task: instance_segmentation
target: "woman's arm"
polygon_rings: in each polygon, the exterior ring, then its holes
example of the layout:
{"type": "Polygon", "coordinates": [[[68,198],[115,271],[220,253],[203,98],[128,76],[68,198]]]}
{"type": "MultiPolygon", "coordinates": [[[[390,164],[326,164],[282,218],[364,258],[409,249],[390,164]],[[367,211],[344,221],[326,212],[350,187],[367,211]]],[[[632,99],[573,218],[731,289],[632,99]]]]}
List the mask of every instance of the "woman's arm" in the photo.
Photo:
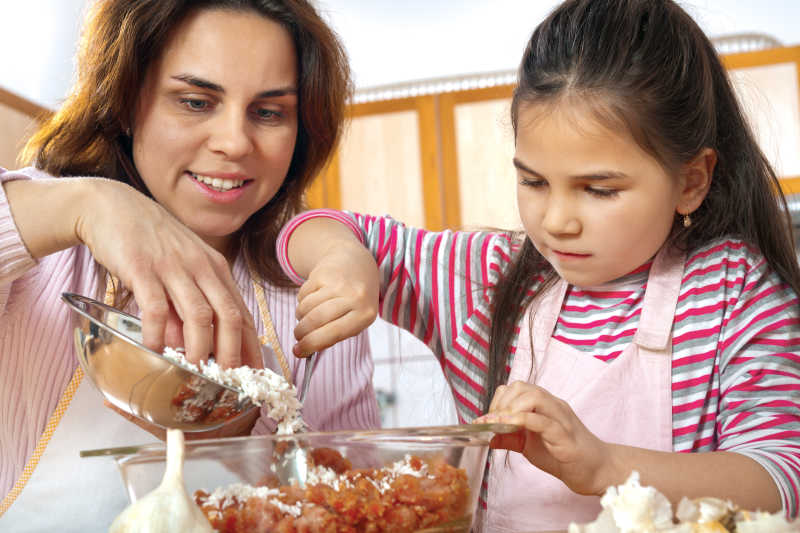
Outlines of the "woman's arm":
{"type": "Polygon", "coordinates": [[[261,367],[261,356],[252,318],[245,306],[225,258],[156,203],[123,183],[101,178],[53,178],[33,169],[27,169],[15,174],[0,172],[9,207],[20,237],[33,257],[37,258],[82,243],[88,247],[94,258],[133,292],[142,314],[144,344],[158,352],[164,347],[167,328],[175,331],[189,358],[196,362],[214,352],[222,366],[237,366],[244,364],[261,367]],[[22,176],[38,179],[9,179],[22,176]]]}

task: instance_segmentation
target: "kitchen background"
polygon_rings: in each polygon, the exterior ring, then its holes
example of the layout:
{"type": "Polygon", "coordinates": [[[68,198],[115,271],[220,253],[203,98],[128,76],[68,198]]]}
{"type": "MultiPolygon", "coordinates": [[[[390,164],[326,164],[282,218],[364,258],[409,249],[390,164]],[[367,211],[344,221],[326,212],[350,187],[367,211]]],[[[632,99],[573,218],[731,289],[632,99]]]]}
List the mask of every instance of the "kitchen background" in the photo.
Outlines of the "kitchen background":
{"type": "MultiPolygon", "coordinates": [[[[358,92],[351,107],[352,121],[340,149],[309,195],[309,204],[392,215],[408,223],[435,229],[486,226],[517,228],[515,214],[506,207],[514,200],[514,178],[510,163],[513,146],[507,114],[516,63],[533,27],[557,4],[557,0],[319,0],[317,5],[341,36],[350,56],[358,92]]],[[[795,0],[697,0],[681,3],[715,41],[729,68],[765,152],[777,167],[800,225],[800,202],[793,198],[800,190],[800,95],[798,80],[800,65],[800,3],[795,0]]],[[[57,106],[67,92],[73,69],[72,58],[87,0],[0,0],[0,166],[13,168],[20,143],[38,115],[57,106]]],[[[374,380],[385,426],[421,426],[456,422],[454,404],[437,361],[420,341],[379,319],[369,330],[375,366],[374,380]]]]}

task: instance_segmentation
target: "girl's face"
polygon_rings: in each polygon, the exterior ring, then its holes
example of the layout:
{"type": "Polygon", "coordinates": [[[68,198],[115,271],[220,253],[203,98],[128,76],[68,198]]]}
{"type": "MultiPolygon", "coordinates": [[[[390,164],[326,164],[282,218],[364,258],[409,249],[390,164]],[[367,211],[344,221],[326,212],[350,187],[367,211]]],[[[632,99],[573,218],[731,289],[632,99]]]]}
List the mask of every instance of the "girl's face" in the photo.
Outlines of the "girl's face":
{"type": "Polygon", "coordinates": [[[627,130],[611,129],[599,123],[589,106],[572,100],[556,104],[533,104],[520,106],[514,163],[518,178],[518,206],[525,231],[537,249],[567,282],[584,287],[600,285],[629,273],[653,257],[669,236],[681,194],[683,178],[669,174],[655,159],[639,147],[627,130]]]}
{"type": "Polygon", "coordinates": [[[158,202],[213,247],[224,253],[231,237],[252,214],[269,202],[285,179],[294,151],[298,127],[298,112],[296,52],[291,37],[283,27],[271,20],[253,12],[211,9],[195,11],[175,29],[159,60],[151,66],[140,94],[132,126],[134,163],[144,182],[158,202]]]}

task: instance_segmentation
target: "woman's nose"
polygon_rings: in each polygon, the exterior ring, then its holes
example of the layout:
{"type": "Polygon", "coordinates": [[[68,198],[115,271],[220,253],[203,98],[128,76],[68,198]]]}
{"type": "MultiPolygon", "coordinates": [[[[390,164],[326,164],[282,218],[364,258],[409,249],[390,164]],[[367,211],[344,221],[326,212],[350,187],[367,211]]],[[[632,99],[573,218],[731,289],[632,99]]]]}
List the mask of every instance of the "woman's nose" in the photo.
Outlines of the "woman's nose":
{"type": "Polygon", "coordinates": [[[576,207],[570,198],[554,198],[551,196],[547,202],[542,220],[542,228],[549,233],[556,235],[563,234],[576,234],[580,232],[582,226],[578,217],[576,207]]]}
{"type": "Polygon", "coordinates": [[[216,120],[210,122],[210,128],[208,145],[212,151],[224,154],[227,158],[232,159],[240,158],[250,153],[253,149],[253,142],[249,128],[247,117],[232,110],[219,114],[216,120]]]}

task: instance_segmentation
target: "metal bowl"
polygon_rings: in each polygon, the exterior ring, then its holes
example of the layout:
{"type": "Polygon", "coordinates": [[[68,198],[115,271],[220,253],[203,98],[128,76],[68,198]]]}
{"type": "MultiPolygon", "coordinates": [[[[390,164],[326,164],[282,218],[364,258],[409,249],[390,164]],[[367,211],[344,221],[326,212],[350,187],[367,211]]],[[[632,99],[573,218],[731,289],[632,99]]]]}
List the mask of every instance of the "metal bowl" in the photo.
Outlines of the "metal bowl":
{"type": "Polygon", "coordinates": [[[64,292],[61,299],[72,309],[75,320],[74,335],[76,355],[83,369],[95,386],[110,403],[125,412],[162,428],[177,428],[189,433],[215,429],[246,415],[250,410],[258,408],[247,399],[239,400],[239,391],[215,382],[196,372],[186,369],[142,345],[141,320],[88,297],[64,292]]]}
{"type": "MultiPolygon", "coordinates": [[[[293,479],[305,476],[309,466],[307,461],[317,449],[333,449],[352,463],[352,469],[390,466],[410,454],[426,460],[442,460],[452,466],[464,469],[468,483],[467,499],[462,515],[447,523],[425,528],[424,532],[469,531],[475,514],[486,462],[489,441],[494,434],[515,431],[517,426],[501,424],[475,424],[467,425],[358,431],[315,432],[292,435],[270,435],[187,441],[184,470],[184,483],[190,495],[199,490],[209,491],[236,483],[259,485],[268,477],[280,485],[290,485],[293,479]]],[[[166,448],[163,443],[83,451],[81,457],[112,457],[118,465],[129,499],[136,501],[157,487],[164,475],[166,448]]]]}

